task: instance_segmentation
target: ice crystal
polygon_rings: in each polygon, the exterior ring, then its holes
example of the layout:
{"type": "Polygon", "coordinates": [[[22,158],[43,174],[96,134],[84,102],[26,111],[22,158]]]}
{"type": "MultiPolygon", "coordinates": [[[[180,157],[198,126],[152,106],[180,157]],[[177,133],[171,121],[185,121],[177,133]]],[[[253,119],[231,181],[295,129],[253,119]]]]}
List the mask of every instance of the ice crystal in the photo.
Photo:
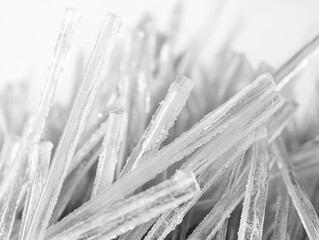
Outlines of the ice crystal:
{"type": "Polygon", "coordinates": [[[118,36],[121,23],[120,17],[108,12],[84,72],[79,66],[71,96],[71,104],[61,107],[52,103],[80,17],[79,10],[67,9],[62,28],[39,102],[32,113],[27,109],[24,98],[20,96],[26,83],[15,86],[18,95],[13,94],[11,85],[4,87],[0,95],[0,238],[5,240],[80,239],[156,240],[257,239],[286,240],[319,239],[318,196],[319,147],[317,135],[319,128],[311,128],[307,118],[299,119],[308,109],[288,92],[293,86],[292,81],[314,56],[319,45],[318,36],[308,43],[277,70],[264,61],[255,69],[244,53],[235,53],[231,46],[234,33],[217,49],[211,51],[210,36],[218,23],[218,17],[224,5],[222,0],[215,10],[216,21],[207,20],[186,48],[177,53],[184,6],[180,0],[167,32],[158,31],[152,16],[146,16],[132,29],[126,29],[118,36]]]}

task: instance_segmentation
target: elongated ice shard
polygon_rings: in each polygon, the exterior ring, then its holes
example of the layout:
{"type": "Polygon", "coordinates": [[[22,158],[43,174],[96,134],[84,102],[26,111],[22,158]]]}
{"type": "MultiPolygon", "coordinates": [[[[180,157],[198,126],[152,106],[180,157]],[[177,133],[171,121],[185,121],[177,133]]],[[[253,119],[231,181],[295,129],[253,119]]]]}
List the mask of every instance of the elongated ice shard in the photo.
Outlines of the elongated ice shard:
{"type": "Polygon", "coordinates": [[[108,126],[103,142],[102,150],[99,156],[99,158],[96,175],[92,192],[92,198],[99,194],[112,184],[114,176],[115,171],[115,167],[117,163],[118,157],[118,152],[122,143],[124,132],[126,128],[127,124],[127,114],[121,110],[115,111],[110,111],[108,121],[108,126]]]}
{"type": "MultiPolygon", "coordinates": [[[[231,167],[228,171],[226,180],[223,184],[221,192],[221,198],[226,193],[232,191],[232,190],[237,179],[236,178],[238,175],[239,177],[240,172],[243,168],[245,163],[246,163],[243,158],[244,158],[244,154],[242,154],[241,159],[240,159],[235,163],[233,167],[231,167]]],[[[228,223],[228,219],[227,218],[221,227],[218,231],[216,238],[216,240],[226,240],[227,228],[228,223]]]]}
{"type": "Polygon", "coordinates": [[[114,205],[109,209],[103,211],[99,214],[90,218],[83,222],[78,223],[68,230],[57,235],[52,239],[77,239],[81,238],[94,239],[112,239],[134,227],[155,217],[166,210],[171,209],[190,199],[199,191],[199,187],[193,174],[183,171],[179,171],[172,180],[168,180],[139,194],[136,195],[114,205]]]}
{"type": "Polygon", "coordinates": [[[68,173],[72,172],[77,166],[79,166],[84,159],[88,157],[88,156],[96,147],[102,141],[104,136],[107,129],[108,124],[106,120],[100,124],[100,125],[92,134],[83,144],[77,151],[74,156],[68,169],[68,173]]]}
{"type": "Polygon", "coordinates": [[[187,240],[208,239],[212,239],[215,235],[219,229],[221,229],[226,219],[228,219],[230,215],[238,204],[241,202],[244,197],[245,193],[245,189],[247,178],[249,168],[246,168],[240,176],[236,177],[236,181],[233,186],[232,191],[228,191],[224,193],[220,199],[213,208],[202,221],[188,238],[187,240]]]}
{"type": "Polygon", "coordinates": [[[83,159],[78,166],[71,171],[67,176],[64,181],[58,201],[55,207],[50,221],[52,224],[57,222],[63,213],[63,212],[74,195],[80,183],[94,164],[98,158],[99,155],[102,150],[101,148],[97,148],[92,154],[91,156],[83,159]]]}
{"type": "MultiPolygon", "coordinates": [[[[128,159],[126,164],[121,174],[122,176],[133,169],[140,164],[143,155],[147,154],[149,156],[151,152],[158,149],[163,141],[166,139],[169,129],[173,126],[174,122],[184,106],[189,95],[193,87],[193,82],[189,79],[185,77],[178,76],[176,80],[172,83],[164,100],[160,104],[157,110],[153,116],[151,121],[137,145],[134,149],[131,155],[128,159]]],[[[147,158],[144,155],[143,160],[147,158]]]]}
{"type": "Polygon", "coordinates": [[[297,104],[293,102],[285,102],[283,106],[274,114],[272,118],[268,121],[267,126],[269,132],[268,141],[270,143],[274,141],[281,133],[291,119],[294,113],[296,112],[297,108],[297,104]]]}
{"type": "Polygon", "coordinates": [[[246,188],[245,198],[243,207],[238,235],[238,240],[255,240],[262,239],[262,234],[265,211],[266,202],[268,189],[269,171],[269,165],[268,146],[266,141],[260,141],[252,146],[253,148],[253,157],[250,171],[246,188]]]}
{"type": "Polygon", "coordinates": [[[30,142],[35,142],[39,141],[45,124],[46,119],[48,115],[51,104],[54,97],[57,86],[64,66],[65,60],[69,51],[71,44],[72,39],[75,31],[80,19],[80,14],[78,10],[70,8],[66,10],[65,18],[63,23],[61,32],[55,50],[49,70],[48,76],[45,85],[41,98],[36,111],[32,117],[28,126],[24,134],[30,137],[30,142]]]}
{"type": "Polygon", "coordinates": [[[86,144],[90,146],[89,148],[84,146],[80,149],[78,151],[71,162],[70,168],[73,168],[69,172],[65,179],[61,190],[61,194],[59,196],[57,204],[55,206],[53,213],[51,217],[50,223],[56,223],[60,217],[77,189],[78,186],[85,176],[91,167],[93,166],[101,151],[101,147],[99,143],[106,131],[108,126],[108,119],[107,119],[99,125],[101,126],[92,134],[92,136],[87,140],[86,144]],[[90,153],[88,151],[90,147],[90,153]],[[88,154],[91,153],[91,155],[88,154]]]}
{"type": "Polygon", "coordinates": [[[275,72],[274,77],[276,81],[277,85],[277,89],[280,90],[295,76],[303,69],[308,65],[308,63],[318,51],[319,43],[319,36],[317,36],[304,46],[281,67],[275,72]]]}
{"type": "MultiPolygon", "coordinates": [[[[48,76],[42,93],[38,104],[36,109],[25,129],[23,133],[23,140],[20,149],[19,153],[16,157],[15,161],[22,162],[27,158],[28,151],[31,145],[39,141],[41,137],[49,111],[51,105],[54,97],[56,88],[61,74],[62,72],[65,60],[70,47],[73,36],[80,19],[80,15],[77,9],[67,9],[63,23],[61,31],[53,56],[52,62],[50,66],[48,76]]],[[[0,200],[9,185],[11,180],[16,178],[16,174],[20,171],[16,168],[27,168],[21,164],[17,164],[11,169],[11,173],[7,175],[9,176],[4,181],[0,183],[0,200]]]]}
{"type": "Polygon", "coordinates": [[[19,233],[19,240],[27,240],[26,234],[27,234],[30,227],[30,223],[34,215],[36,208],[36,204],[39,200],[41,192],[43,189],[49,168],[51,157],[51,152],[53,145],[49,142],[44,142],[35,145],[31,148],[29,156],[29,184],[24,208],[23,213],[21,225],[19,233]]]}
{"type": "Polygon", "coordinates": [[[18,174],[17,172],[17,177],[12,181],[7,190],[5,193],[5,197],[1,203],[0,208],[1,206],[0,217],[0,239],[5,240],[9,240],[12,230],[13,225],[15,220],[15,216],[18,208],[19,200],[20,197],[22,192],[24,181],[26,176],[26,172],[21,170],[18,174]]]}
{"type": "Polygon", "coordinates": [[[286,192],[286,196],[283,198],[279,195],[277,198],[277,206],[276,210],[275,223],[273,233],[271,237],[271,240],[286,240],[288,232],[287,233],[288,228],[288,224],[289,206],[289,198],[286,192]]]}
{"type": "Polygon", "coordinates": [[[223,152],[233,145],[225,147],[219,142],[234,137],[234,132],[239,131],[240,135],[244,136],[242,131],[246,128],[250,131],[259,126],[271,116],[283,103],[284,99],[273,92],[275,86],[270,75],[266,74],[259,78],[236,95],[220,107],[209,114],[193,127],[170,144],[166,146],[152,156],[149,160],[144,162],[137,168],[122,177],[102,193],[95,198],[80,207],[67,216],[58,223],[50,227],[47,232],[47,236],[53,236],[59,232],[67,229],[80,219],[84,220],[86,218],[93,215],[101,209],[117,201],[134,192],[136,189],[150,180],[174,163],[182,159],[212,139],[222,147],[214,150],[214,152],[223,152]],[[245,116],[251,111],[253,111],[253,119],[245,116]],[[252,122],[257,113],[258,119],[252,122]],[[243,117],[245,119],[244,123],[240,124],[243,117]]]}
{"type": "MultiPolygon", "coordinates": [[[[241,158],[241,154],[255,141],[257,141],[266,136],[265,127],[257,130],[246,139],[245,139],[236,146],[235,146],[218,159],[214,161],[203,170],[202,171],[194,170],[194,174],[196,175],[201,188],[201,191],[191,200],[185,203],[176,209],[167,212],[161,215],[146,236],[144,240],[155,240],[164,239],[176,226],[182,222],[183,218],[186,214],[191,208],[208,189],[220,178],[225,171],[237,161],[241,158]]],[[[208,161],[216,156],[207,156],[208,161]]],[[[189,171],[188,165],[181,167],[189,171]]]]}
{"type": "Polygon", "coordinates": [[[145,223],[140,225],[136,227],[132,230],[126,233],[119,237],[119,240],[142,240],[144,236],[154,223],[157,220],[153,219],[145,223]]]}
{"type": "Polygon", "coordinates": [[[41,240],[44,236],[44,231],[47,227],[53,210],[58,198],[64,179],[78,143],[87,118],[91,108],[98,88],[100,84],[102,74],[112,49],[118,33],[121,22],[120,18],[112,14],[108,13],[91,56],[85,72],[83,81],[67,122],[60,140],[54,155],[46,183],[38,204],[36,212],[34,216],[30,230],[27,236],[27,238],[41,240]]]}
{"type": "Polygon", "coordinates": [[[272,146],[271,149],[276,158],[278,167],[279,168],[288,191],[290,197],[295,207],[303,225],[310,240],[314,240],[319,239],[319,220],[315,210],[308,196],[304,191],[298,179],[291,166],[289,159],[283,140],[279,137],[272,146]]]}

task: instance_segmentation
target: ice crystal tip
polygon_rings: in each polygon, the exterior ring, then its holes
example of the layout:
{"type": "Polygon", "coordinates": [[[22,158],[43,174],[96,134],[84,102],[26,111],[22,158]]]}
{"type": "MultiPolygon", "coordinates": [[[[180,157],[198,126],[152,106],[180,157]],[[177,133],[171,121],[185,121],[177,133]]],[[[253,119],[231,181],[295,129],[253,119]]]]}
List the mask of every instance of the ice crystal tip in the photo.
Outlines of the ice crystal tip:
{"type": "Polygon", "coordinates": [[[79,10],[71,8],[67,9],[39,103],[31,113],[26,105],[23,84],[9,84],[0,93],[0,175],[0,240],[83,239],[156,240],[206,240],[259,239],[284,240],[288,237],[297,240],[307,237],[311,240],[319,240],[318,193],[319,182],[314,181],[319,169],[318,156],[319,150],[317,119],[314,107],[315,97],[302,101],[291,93],[287,102],[285,97],[286,91],[281,91],[303,69],[318,51],[319,37],[314,38],[276,70],[264,62],[255,70],[245,54],[240,54],[231,49],[232,33],[219,49],[212,49],[209,30],[218,19],[207,21],[198,29],[200,34],[193,37],[186,49],[176,50],[183,38],[179,35],[183,12],[183,3],[179,0],[178,13],[167,31],[159,31],[152,17],[145,17],[131,30],[123,29],[124,34],[118,38],[122,18],[107,12],[86,67],[79,61],[71,102],[62,107],[52,103],[64,69],[68,53],[80,19],[79,10]]]}

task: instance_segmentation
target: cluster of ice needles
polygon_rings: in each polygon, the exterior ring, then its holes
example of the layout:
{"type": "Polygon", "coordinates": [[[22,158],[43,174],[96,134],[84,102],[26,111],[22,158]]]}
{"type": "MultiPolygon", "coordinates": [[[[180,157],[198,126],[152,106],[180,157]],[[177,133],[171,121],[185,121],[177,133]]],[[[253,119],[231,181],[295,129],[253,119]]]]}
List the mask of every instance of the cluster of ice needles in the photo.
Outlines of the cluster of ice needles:
{"type": "MultiPolygon", "coordinates": [[[[39,240],[113,239],[126,240],[159,240],[163,239],[182,240],[227,239],[252,240],[263,239],[280,240],[319,239],[319,180],[319,146],[317,138],[301,140],[293,120],[299,103],[286,99],[285,88],[308,63],[319,45],[319,37],[308,43],[280,68],[275,70],[265,63],[255,70],[245,56],[231,51],[228,42],[211,56],[209,64],[203,65],[201,59],[208,41],[204,38],[197,38],[180,54],[176,55],[173,50],[176,45],[180,17],[175,17],[170,29],[165,33],[157,32],[151,17],[142,20],[137,27],[118,36],[121,25],[120,17],[107,12],[91,55],[82,74],[77,77],[70,105],[63,107],[52,103],[80,17],[77,9],[67,9],[43,91],[38,104],[31,113],[25,108],[24,95],[14,94],[9,86],[2,91],[0,116],[1,138],[0,173],[0,239],[39,240]]],[[[19,91],[19,86],[15,86],[13,91],[19,91]]]]}

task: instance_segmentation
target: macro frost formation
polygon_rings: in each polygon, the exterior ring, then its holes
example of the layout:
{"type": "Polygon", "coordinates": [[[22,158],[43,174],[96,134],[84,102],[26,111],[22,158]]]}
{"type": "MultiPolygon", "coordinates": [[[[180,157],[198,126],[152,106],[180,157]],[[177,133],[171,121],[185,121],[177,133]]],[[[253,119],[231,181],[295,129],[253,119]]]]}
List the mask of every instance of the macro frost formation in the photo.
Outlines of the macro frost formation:
{"type": "MultiPolygon", "coordinates": [[[[181,9],[177,6],[176,14],[166,32],[158,32],[152,18],[147,16],[133,29],[121,30],[121,17],[107,12],[86,67],[77,76],[68,106],[57,106],[53,100],[63,74],[63,68],[67,67],[66,59],[73,41],[78,41],[76,34],[81,15],[77,9],[67,9],[44,87],[37,106],[30,111],[24,107],[23,94],[13,100],[9,87],[2,89],[0,107],[1,148],[0,161],[0,240],[74,240],[78,239],[161,240],[192,240],[225,239],[254,240],[319,239],[319,194],[319,159],[318,130],[305,122],[303,135],[296,127],[296,113],[299,107],[298,102],[287,93],[314,55],[319,45],[318,36],[308,43],[277,70],[265,63],[255,70],[244,55],[232,51],[227,42],[211,55],[207,52],[208,38],[194,38],[182,53],[176,54],[173,50],[178,43],[181,9]],[[203,58],[204,54],[210,56],[209,60],[203,58]]],[[[16,88],[23,92],[23,87],[17,84],[16,88]]]]}

